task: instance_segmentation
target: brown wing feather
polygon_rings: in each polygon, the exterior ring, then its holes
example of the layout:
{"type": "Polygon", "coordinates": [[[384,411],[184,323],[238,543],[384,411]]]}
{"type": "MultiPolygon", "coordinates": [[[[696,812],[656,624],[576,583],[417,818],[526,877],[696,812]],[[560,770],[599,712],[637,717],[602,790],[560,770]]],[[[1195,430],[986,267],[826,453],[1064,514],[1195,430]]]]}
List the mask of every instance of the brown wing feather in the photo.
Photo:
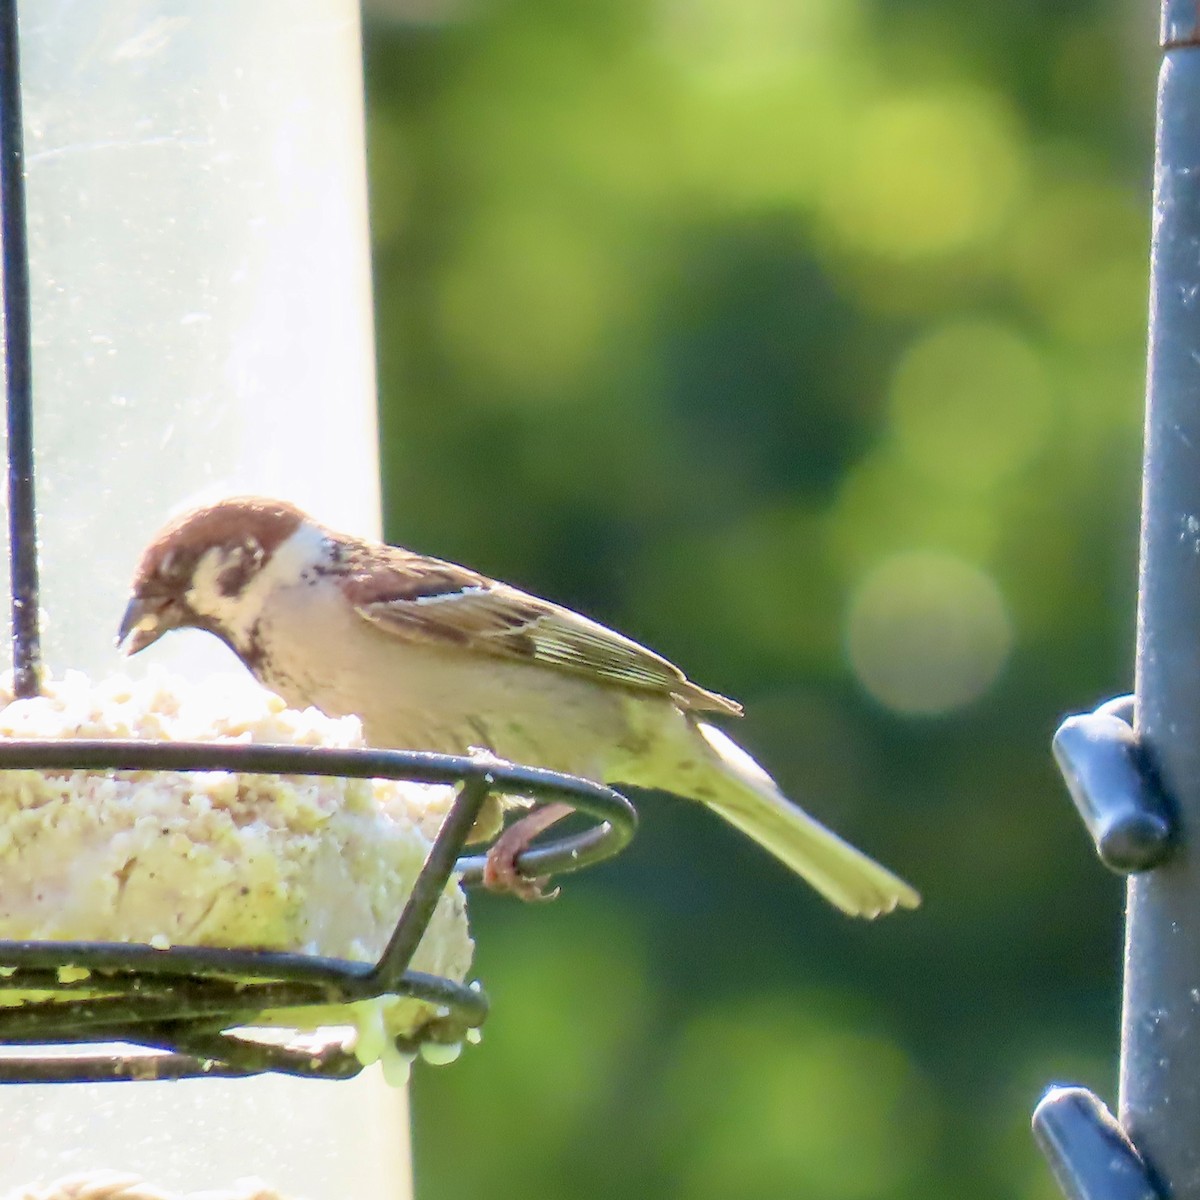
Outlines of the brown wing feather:
{"type": "Polygon", "coordinates": [[[508,659],[560,669],[624,687],[672,696],[686,709],[741,715],[740,704],[691,683],[675,665],[639,644],[583,616],[459,566],[389,546],[385,566],[375,548],[370,553],[370,568],[349,571],[342,586],[360,616],[394,635],[418,641],[447,644],[508,659]]]}

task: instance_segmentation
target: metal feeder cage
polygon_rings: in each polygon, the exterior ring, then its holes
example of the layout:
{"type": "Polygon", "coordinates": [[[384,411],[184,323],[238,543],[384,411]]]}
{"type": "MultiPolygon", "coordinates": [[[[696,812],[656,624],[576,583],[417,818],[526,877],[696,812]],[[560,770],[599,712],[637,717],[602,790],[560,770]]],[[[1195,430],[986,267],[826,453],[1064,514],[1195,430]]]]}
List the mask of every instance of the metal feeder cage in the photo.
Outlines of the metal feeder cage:
{"type": "MultiPolygon", "coordinates": [[[[481,881],[484,857],[463,855],[466,837],[490,793],[564,802],[593,820],[588,829],[527,848],[516,865],[528,877],[576,871],[616,855],[633,836],[638,817],[629,801],[607,786],[550,771],[465,757],[408,751],[327,749],[307,746],[62,739],[0,741],[0,770],[212,771],[383,779],[457,785],[457,794],[381,958],[375,964],[295,953],[176,945],[162,951],[148,944],[0,940],[0,1083],[45,1083],[244,1076],[267,1072],[332,1079],[356,1076],[362,1065],[338,1040],[322,1043],[310,1032],[286,1031],[283,1042],[258,1040],[244,1032],[264,1010],[349,1003],[392,994],[428,1002],[438,1015],[397,1047],[411,1054],[427,1043],[454,1043],[484,1022],[489,1004],[481,988],[408,969],[444,888],[454,872],[468,885],[481,881]],[[35,989],[47,999],[5,1006],[4,1000],[35,989]]],[[[16,0],[0,0],[0,235],[2,242],[14,691],[19,698],[38,695],[40,674],[39,601],[33,456],[29,268],[26,236],[23,148],[16,0]]]]}

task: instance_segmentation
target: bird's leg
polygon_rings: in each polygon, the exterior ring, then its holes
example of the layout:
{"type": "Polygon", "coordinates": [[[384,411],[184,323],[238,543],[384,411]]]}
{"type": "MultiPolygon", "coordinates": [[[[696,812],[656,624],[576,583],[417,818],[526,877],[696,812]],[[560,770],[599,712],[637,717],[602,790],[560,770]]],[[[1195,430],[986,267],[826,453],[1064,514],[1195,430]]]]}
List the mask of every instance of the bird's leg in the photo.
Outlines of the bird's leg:
{"type": "Polygon", "coordinates": [[[492,891],[511,893],[526,901],[542,901],[556,898],[559,889],[548,892],[543,890],[550,877],[528,878],[520,873],[515,861],[532,843],[538,835],[574,811],[570,805],[563,802],[554,802],[536,808],[503,831],[488,850],[483,873],[483,884],[492,891]]]}

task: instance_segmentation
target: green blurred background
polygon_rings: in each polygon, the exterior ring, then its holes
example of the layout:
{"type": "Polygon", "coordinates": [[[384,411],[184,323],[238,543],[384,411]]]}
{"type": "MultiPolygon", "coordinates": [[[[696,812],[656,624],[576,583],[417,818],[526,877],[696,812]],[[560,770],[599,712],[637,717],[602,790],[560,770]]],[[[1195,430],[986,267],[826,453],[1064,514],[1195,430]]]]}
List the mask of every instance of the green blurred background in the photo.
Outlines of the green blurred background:
{"type": "Polygon", "coordinates": [[[567,882],[555,905],[477,898],[478,971],[495,1003],[483,1042],[450,1068],[418,1070],[413,1089],[420,1197],[591,1197],[1046,1200],[1056,1194],[1027,1132],[1030,1109],[1047,1082],[1079,1080],[1113,1096],[1122,889],[1095,861],[1051,765],[1048,741],[1060,716],[1130,687],[1155,32],[1153,5],[1013,0],[485,0],[452,9],[427,0],[421,11],[376,12],[367,27],[369,116],[388,530],[393,539],[462,561],[579,608],[650,644],[749,710],[736,733],[798,800],[919,885],[926,906],[870,925],[846,919],[695,805],[647,796],[639,839],[619,861],[567,882]]]}

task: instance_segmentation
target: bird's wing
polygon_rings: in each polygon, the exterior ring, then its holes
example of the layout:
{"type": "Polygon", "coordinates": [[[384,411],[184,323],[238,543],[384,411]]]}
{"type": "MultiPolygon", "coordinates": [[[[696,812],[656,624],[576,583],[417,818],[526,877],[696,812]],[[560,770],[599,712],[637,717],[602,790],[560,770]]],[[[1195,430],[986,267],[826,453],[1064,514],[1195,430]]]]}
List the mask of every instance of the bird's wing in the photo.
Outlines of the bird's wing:
{"type": "Polygon", "coordinates": [[[363,618],[398,638],[437,644],[579,674],[598,681],[671,697],[688,710],[740,715],[741,705],[691,683],[675,665],[635,642],[583,616],[454,564],[390,547],[384,564],[375,551],[369,568],[350,571],[341,583],[352,605],[363,618]]]}

